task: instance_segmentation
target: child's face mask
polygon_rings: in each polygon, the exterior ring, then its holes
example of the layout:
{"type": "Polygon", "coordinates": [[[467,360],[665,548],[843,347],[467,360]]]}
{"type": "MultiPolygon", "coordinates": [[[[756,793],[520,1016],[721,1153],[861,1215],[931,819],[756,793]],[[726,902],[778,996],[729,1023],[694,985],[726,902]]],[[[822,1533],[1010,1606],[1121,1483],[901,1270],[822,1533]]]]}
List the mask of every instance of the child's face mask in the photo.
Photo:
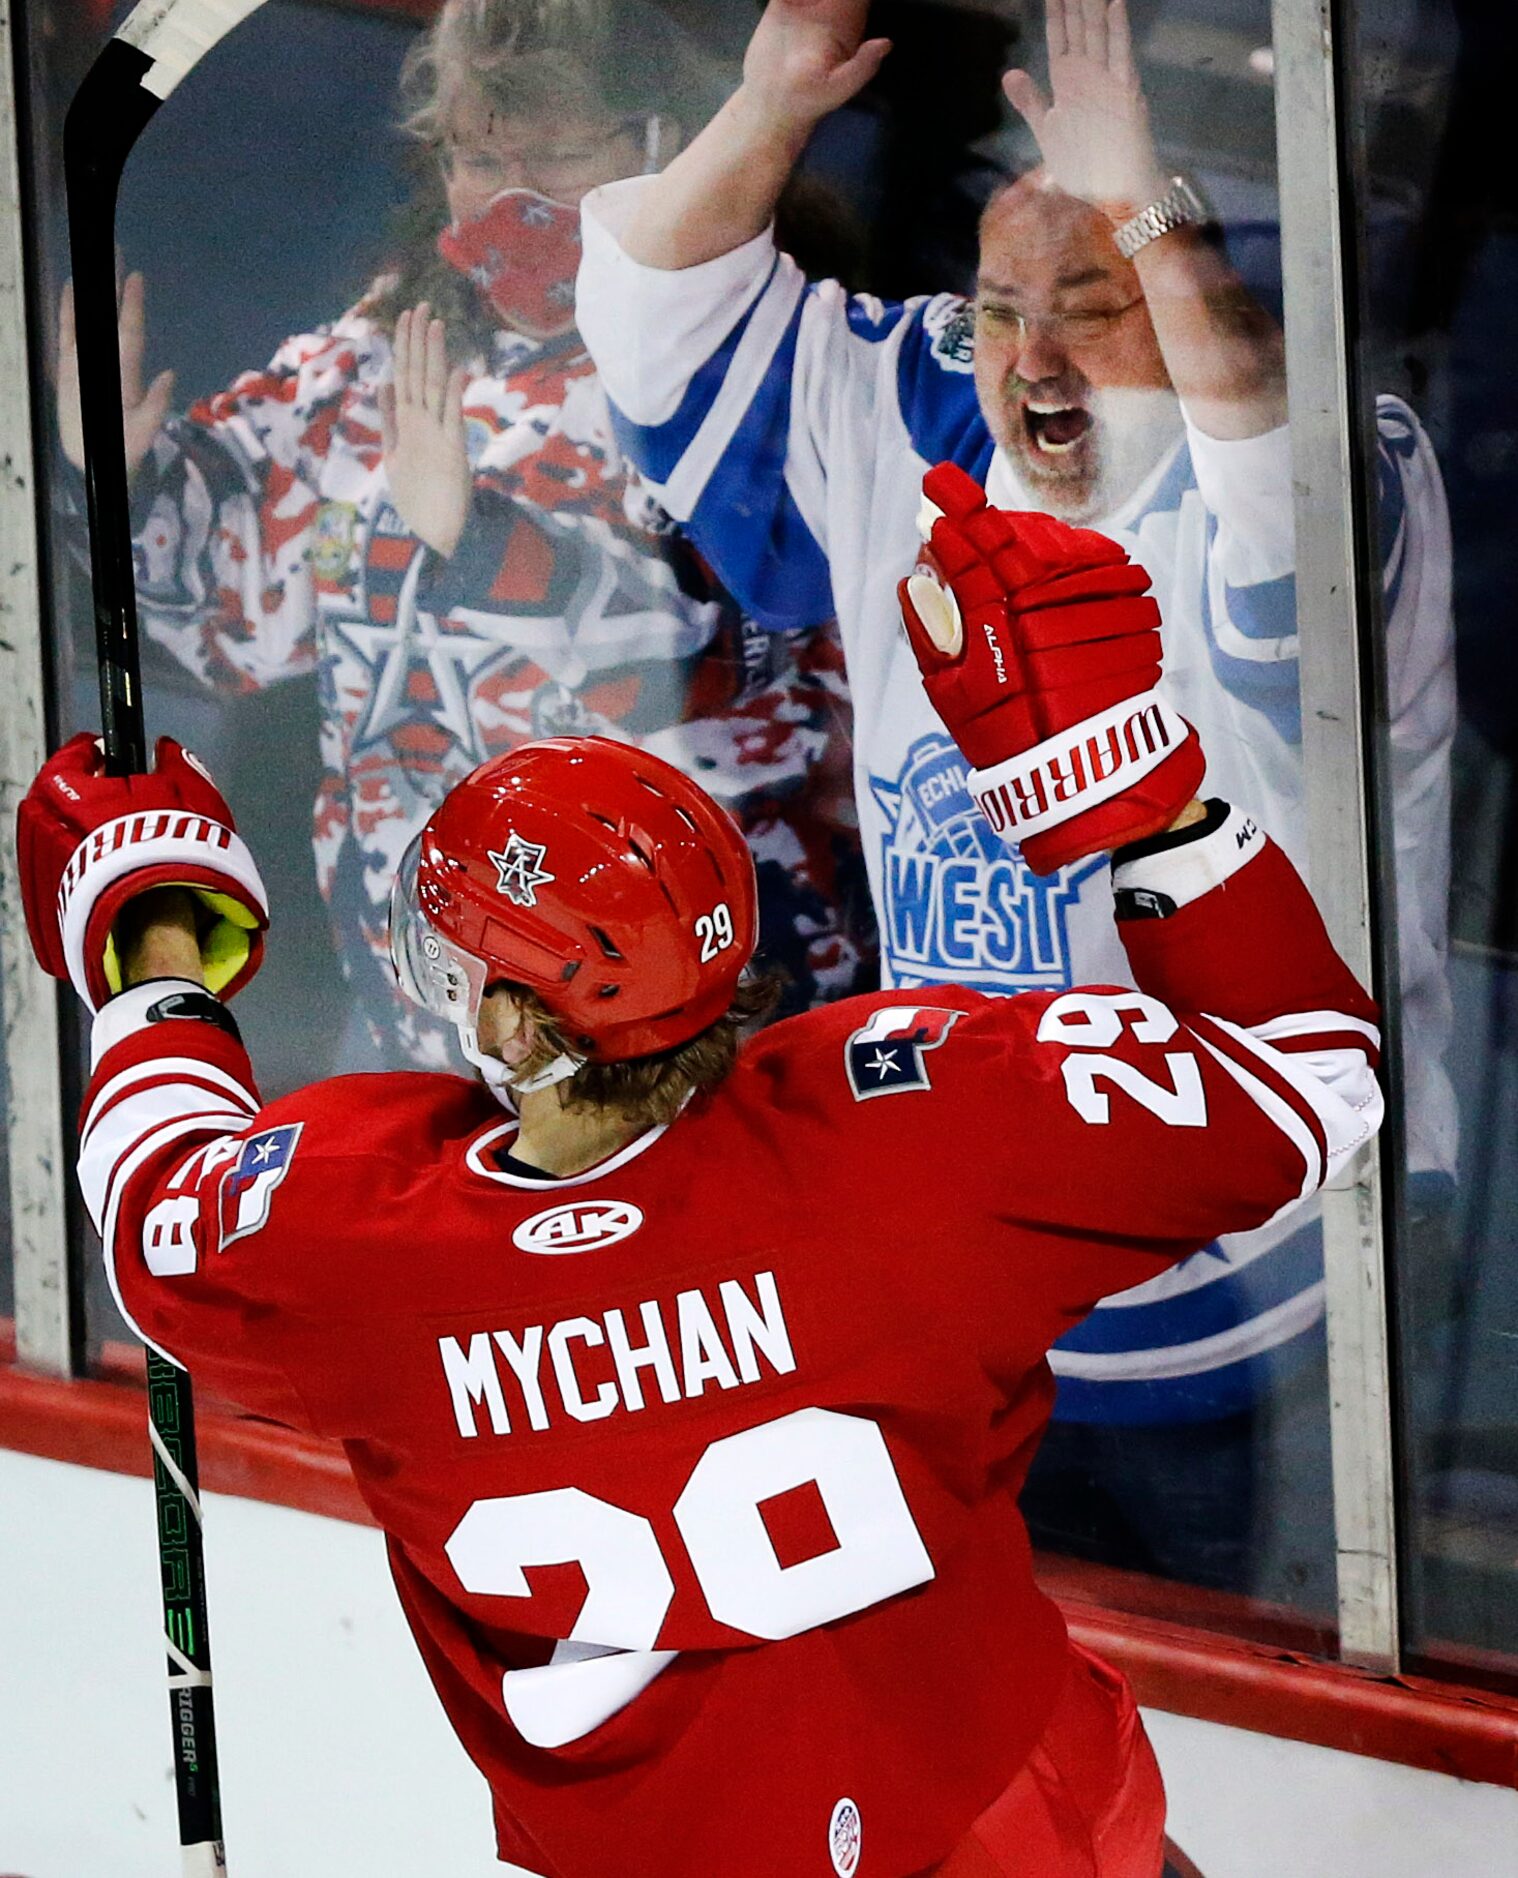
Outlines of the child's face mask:
{"type": "Polygon", "coordinates": [[[500,191],[480,215],[447,227],[437,238],[442,257],[472,281],[488,299],[503,325],[535,339],[551,339],[574,328],[574,290],[581,249],[579,210],[523,187],[500,191]]]}

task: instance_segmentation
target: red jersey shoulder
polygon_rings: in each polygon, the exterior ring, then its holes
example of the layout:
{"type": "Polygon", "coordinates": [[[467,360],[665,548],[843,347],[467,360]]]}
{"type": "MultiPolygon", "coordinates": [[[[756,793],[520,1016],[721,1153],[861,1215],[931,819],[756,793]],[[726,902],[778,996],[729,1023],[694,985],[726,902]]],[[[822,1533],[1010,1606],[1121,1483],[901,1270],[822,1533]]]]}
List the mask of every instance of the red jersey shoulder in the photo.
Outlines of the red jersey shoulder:
{"type": "Polygon", "coordinates": [[[394,1185],[397,1165],[403,1190],[445,1160],[459,1142],[476,1132],[497,1111],[485,1090],[463,1078],[433,1073],[389,1073],[345,1076],[309,1085],[263,1107],[242,1135],[229,1137],[204,1153],[202,1166],[191,1175],[201,1192],[201,1220],[213,1230],[218,1253],[272,1229],[269,1240],[297,1238],[305,1245],[320,1241],[330,1253],[344,1237],[372,1235],[376,1208],[394,1185]],[[206,1186],[214,1184],[214,1224],[208,1217],[206,1186]]]}
{"type": "Polygon", "coordinates": [[[479,1080],[440,1072],[413,1071],[349,1074],[309,1084],[265,1105],[254,1127],[301,1125],[306,1159],[325,1156],[388,1155],[417,1162],[430,1160],[501,1113],[479,1080]]]}
{"type": "Polygon", "coordinates": [[[1024,1027],[1011,1021],[1010,1002],[953,985],[878,992],[828,1005],[773,1026],[749,1044],[740,1062],[740,1073],[768,1090],[775,1099],[819,1100],[848,1107],[889,1098],[927,1094],[973,1063],[984,1068],[986,1048],[1004,1049],[1006,1031],[1024,1027]]]}

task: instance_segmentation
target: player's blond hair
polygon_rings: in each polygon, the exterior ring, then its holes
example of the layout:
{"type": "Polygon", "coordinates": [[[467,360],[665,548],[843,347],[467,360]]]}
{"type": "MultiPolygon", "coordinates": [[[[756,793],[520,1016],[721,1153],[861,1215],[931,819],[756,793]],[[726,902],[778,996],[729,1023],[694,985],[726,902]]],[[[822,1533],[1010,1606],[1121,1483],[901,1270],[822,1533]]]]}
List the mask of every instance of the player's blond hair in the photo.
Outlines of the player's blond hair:
{"type": "MultiPolygon", "coordinates": [[[[632,1120],[652,1125],[671,1123],[691,1097],[714,1090],[730,1073],[744,1037],[771,1013],[783,987],[782,974],[772,970],[745,974],[726,1013],[696,1036],[669,1050],[618,1062],[585,1061],[575,1074],[557,1085],[562,1106],[572,1111],[616,1109],[632,1120]]],[[[525,1078],[541,1071],[562,1053],[576,1053],[550,1010],[528,988],[506,986],[534,1035],[533,1049],[516,1071],[525,1078]]]]}

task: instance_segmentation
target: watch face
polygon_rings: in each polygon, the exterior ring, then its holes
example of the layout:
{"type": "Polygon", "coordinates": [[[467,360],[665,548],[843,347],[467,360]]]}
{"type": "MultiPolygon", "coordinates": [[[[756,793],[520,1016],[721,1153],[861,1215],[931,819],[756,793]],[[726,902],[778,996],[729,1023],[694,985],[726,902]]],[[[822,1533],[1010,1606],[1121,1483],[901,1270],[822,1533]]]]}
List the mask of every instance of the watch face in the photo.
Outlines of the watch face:
{"type": "Polygon", "coordinates": [[[1193,184],[1185,176],[1176,176],[1166,203],[1173,203],[1180,213],[1174,226],[1187,221],[1204,221],[1209,219],[1210,212],[1207,203],[1193,184]]]}

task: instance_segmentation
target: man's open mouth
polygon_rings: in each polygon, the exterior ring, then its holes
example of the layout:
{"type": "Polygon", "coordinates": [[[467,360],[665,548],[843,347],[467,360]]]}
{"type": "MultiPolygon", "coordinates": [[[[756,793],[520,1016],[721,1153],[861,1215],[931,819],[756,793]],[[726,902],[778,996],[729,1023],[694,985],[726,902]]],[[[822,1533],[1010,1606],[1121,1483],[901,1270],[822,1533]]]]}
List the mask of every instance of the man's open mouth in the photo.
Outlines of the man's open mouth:
{"type": "Polygon", "coordinates": [[[1035,450],[1045,455],[1059,455],[1072,450],[1086,435],[1092,427],[1093,420],[1090,412],[1081,406],[1029,401],[1023,404],[1023,419],[1030,443],[1035,450]]]}

